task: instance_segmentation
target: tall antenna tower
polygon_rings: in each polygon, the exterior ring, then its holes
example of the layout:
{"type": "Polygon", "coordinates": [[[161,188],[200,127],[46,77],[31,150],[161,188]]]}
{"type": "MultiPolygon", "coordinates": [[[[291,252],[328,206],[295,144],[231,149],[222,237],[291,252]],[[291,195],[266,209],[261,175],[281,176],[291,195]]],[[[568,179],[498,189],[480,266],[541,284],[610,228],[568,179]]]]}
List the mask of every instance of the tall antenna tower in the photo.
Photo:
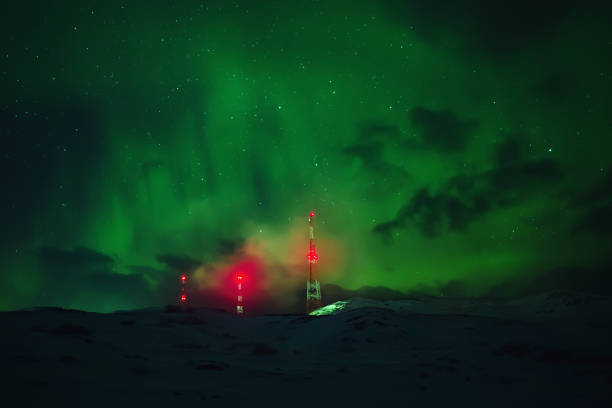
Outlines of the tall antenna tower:
{"type": "Polygon", "coordinates": [[[306,311],[308,315],[313,311],[321,307],[321,293],[320,284],[317,278],[315,266],[319,258],[315,249],[313,219],[315,215],[314,211],[309,214],[309,250],[307,255],[307,259],[309,264],[309,272],[306,291],[306,311]]]}
{"type": "Polygon", "coordinates": [[[243,293],[242,288],[243,283],[245,276],[242,272],[237,272],[235,278],[237,282],[237,294],[236,313],[237,315],[242,316],[244,315],[244,308],[243,301],[244,301],[242,293],[243,293]]]}

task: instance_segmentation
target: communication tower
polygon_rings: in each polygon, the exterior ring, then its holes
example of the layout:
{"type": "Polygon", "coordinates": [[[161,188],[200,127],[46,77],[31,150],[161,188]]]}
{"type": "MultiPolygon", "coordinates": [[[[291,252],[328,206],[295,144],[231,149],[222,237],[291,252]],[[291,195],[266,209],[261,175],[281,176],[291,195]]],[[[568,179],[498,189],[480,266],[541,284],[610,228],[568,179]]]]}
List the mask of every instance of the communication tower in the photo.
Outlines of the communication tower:
{"type": "Polygon", "coordinates": [[[320,283],[318,280],[315,267],[319,258],[315,249],[313,219],[315,215],[314,211],[309,214],[309,250],[307,256],[309,267],[309,271],[306,292],[306,311],[308,315],[313,311],[321,307],[321,294],[320,283]]]}

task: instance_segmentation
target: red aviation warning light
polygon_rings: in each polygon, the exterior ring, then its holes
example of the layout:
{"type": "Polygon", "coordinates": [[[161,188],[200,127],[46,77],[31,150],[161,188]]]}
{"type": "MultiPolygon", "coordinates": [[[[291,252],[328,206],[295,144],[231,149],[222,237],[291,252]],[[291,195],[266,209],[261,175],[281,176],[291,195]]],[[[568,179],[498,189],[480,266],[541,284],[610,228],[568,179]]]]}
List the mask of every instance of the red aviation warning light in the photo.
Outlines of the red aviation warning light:
{"type": "Polygon", "coordinates": [[[310,211],[309,217],[312,218],[315,216],[315,212],[313,210],[311,213],[310,211]]]}
{"type": "Polygon", "coordinates": [[[237,273],[236,274],[235,279],[239,282],[241,282],[245,277],[245,275],[243,273],[239,272],[237,273]]]}
{"type": "Polygon", "coordinates": [[[319,259],[314,247],[314,244],[310,249],[307,255],[307,259],[308,259],[310,263],[316,263],[318,260],[319,259]]]}
{"type": "Polygon", "coordinates": [[[181,303],[187,302],[186,301],[186,295],[183,293],[182,292],[180,299],[181,303]]]}
{"type": "Polygon", "coordinates": [[[185,275],[183,274],[180,279],[181,279],[181,280],[184,284],[186,280],[187,279],[185,275]]]}

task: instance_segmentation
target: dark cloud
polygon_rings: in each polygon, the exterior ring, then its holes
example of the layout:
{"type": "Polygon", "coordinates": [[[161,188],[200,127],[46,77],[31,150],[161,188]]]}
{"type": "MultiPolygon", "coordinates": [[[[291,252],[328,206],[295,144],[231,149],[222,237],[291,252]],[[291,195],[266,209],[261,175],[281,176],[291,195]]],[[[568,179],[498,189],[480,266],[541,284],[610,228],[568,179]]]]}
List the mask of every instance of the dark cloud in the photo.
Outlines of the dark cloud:
{"type": "Polygon", "coordinates": [[[580,266],[570,266],[555,268],[543,271],[534,271],[525,276],[520,275],[511,277],[504,281],[490,287],[483,296],[494,298],[509,298],[532,295],[553,291],[581,292],[608,295],[612,294],[612,263],[602,263],[595,266],[588,267],[580,266]]]}
{"type": "MultiPolygon", "coordinates": [[[[492,209],[492,204],[486,196],[486,192],[479,192],[469,196],[458,196],[453,193],[445,191],[433,195],[426,189],[420,189],[399,211],[393,220],[378,225],[372,230],[388,239],[393,230],[406,227],[410,223],[416,225],[424,236],[431,237],[438,236],[445,228],[454,231],[462,231],[472,222],[492,209]]],[[[451,186],[446,186],[451,190],[452,190],[451,186]]]]}
{"type": "Polygon", "coordinates": [[[572,229],[576,232],[583,232],[583,231],[609,234],[612,233],[612,203],[593,206],[582,213],[578,220],[574,224],[572,229]]]}
{"type": "Polygon", "coordinates": [[[394,230],[404,228],[405,226],[405,221],[397,215],[396,218],[390,221],[385,222],[377,224],[371,231],[379,235],[386,243],[390,243],[392,240],[392,234],[394,230]]]}
{"type": "Polygon", "coordinates": [[[608,295],[612,293],[612,264],[604,263],[590,267],[571,266],[555,268],[547,270],[533,270],[523,274],[516,274],[490,286],[481,293],[475,294],[474,289],[474,281],[468,280],[454,280],[432,284],[418,284],[406,293],[409,297],[432,296],[442,296],[448,298],[482,298],[501,299],[516,298],[557,291],[579,292],[608,295]]]}
{"type": "Polygon", "coordinates": [[[43,280],[41,288],[34,302],[36,305],[47,306],[78,307],[89,310],[106,310],[106,306],[110,303],[114,304],[117,308],[149,305],[155,298],[146,282],[140,274],[125,275],[116,272],[116,261],[112,258],[89,248],[81,247],[71,250],[66,250],[55,247],[45,247],[40,249],[38,257],[43,275],[43,280]]]}
{"type": "Polygon", "coordinates": [[[356,144],[344,148],[342,152],[348,156],[354,157],[358,158],[364,169],[368,170],[376,179],[376,183],[368,184],[368,189],[370,189],[372,194],[379,194],[382,192],[394,191],[403,187],[410,178],[408,172],[399,165],[390,162],[385,156],[387,153],[387,149],[394,151],[405,147],[405,142],[400,138],[398,129],[394,126],[377,123],[368,123],[359,126],[358,136],[358,140],[356,144]]]}
{"type": "Polygon", "coordinates": [[[526,158],[526,151],[525,146],[516,135],[507,135],[501,143],[497,147],[495,153],[495,158],[497,167],[505,167],[514,165],[522,161],[526,158]]]}
{"type": "Polygon", "coordinates": [[[436,150],[444,153],[462,151],[466,148],[468,141],[470,132],[477,126],[477,122],[472,119],[462,119],[450,112],[446,111],[436,111],[421,107],[411,109],[410,116],[411,123],[421,138],[420,143],[423,148],[436,150]]]}
{"type": "Polygon", "coordinates": [[[40,258],[43,263],[59,267],[66,267],[70,268],[77,267],[83,267],[87,268],[94,267],[107,267],[113,265],[115,261],[113,258],[106,255],[85,247],[79,247],[72,250],[65,250],[54,247],[42,247],[39,252],[40,258]]]}
{"type": "Polygon", "coordinates": [[[602,205],[612,201],[612,166],[607,169],[605,178],[599,183],[587,191],[574,197],[569,203],[571,208],[582,208],[594,205],[602,205]]]}
{"type": "Polygon", "coordinates": [[[383,155],[384,143],[377,141],[369,143],[350,146],[343,149],[343,153],[359,158],[365,169],[377,174],[382,174],[389,178],[400,177],[407,177],[408,173],[404,169],[399,166],[389,163],[384,159],[383,155]]]}
{"type": "Polygon", "coordinates": [[[218,253],[222,256],[231,255],[235,253],[239,248],[241,248],[245,241],[242,237],[238,239],[222,239],[217,242],[218,249],[218,253]]]}
{"type": "Polygon", "coordinates": [[[594,267],[574,266],[570,266],[555,268],[540,274],[535,274],[534,278],[530,280],[526,289],[526,293],[539,293],[552,290],[574,291],[607,294],[612,293],[612,277],[611,273],[612,269],[610,265],[602,264],[594,267]]]}
{"type": "Polygon", "coordinates": [[[414,225],[427,237],[434,237],[446,230],[459,232],[465,230],[469,225],[495,209],[510,206],[539,191],[550,189],[562,178],[563,173],[558,163],[548,159],[538,160],[529,160],[521,153],[522,149],[516,138],[510,137],[501,143],[495,153],[495,167],[489,171],[473,175],[459,175],[448,180],[439,192],[433,193],[427,188],[423,188],[416,192],[406,204],[400,208],[394,219],[377,225],[372,231],[388,240],[394,230],[414,225]]]}
{"type": "Polygon", "coordinates": [[[377,177],[373,190],[396,191],[401,188],[412,178],[402,166],[391,162],[388,157],[391,151],[395,153],[419,149],[433,150],[442,153],[448,153],[462,151],[466,148],[471,131],[477,126],[477,121],[469,119],[463,119],[448,111],[436,111],[421,107],[415,107],[410,113],[410,119],[414,128],[414,132],[417,137],[409,138],[403,138],[400,131],[396,126],[383,123],[372,122],[359,125],[357,143],[346,147],[341,151],[346,155],[358,158],[365,169],[377,177]]]}
{"type": "Polygon", "coordinates": [[[609,234],[612,233],[612,178],[611,174],[612,168],[607,170],[607,175],[603,181],[587,191],[571,200],[568,207],[572,210],[577,212],[577,217],[573,223],[573,228],[574,232],[592,232],[609,234]]]}
{"type": "Polygon", "coordinates": [[[562,176],[563,171],[558,163],[551,159],[542,159],[519,163],[512,166],[498,168],[484,174],[482,182],[490,187],[487,192],[493,193],[499,203],[504,206],[512,204],[537,188],[542,188],[547,189],[551,183],[558,181],[562,176]]]}
{"type": "Polygon", "coordinates": [[[562,102],[566,101],[576,92],[579,82],[579,78],[574,74],[556,72],[558,73],[552,73],[540,79],[533,83],[531,90],[535,95],[549,102],[562,102]]]}
{"type": "Polygon", "coordinates": [[[155,256],[157,260],[172,269],[179,272],[189,272],[201,265],[202,263],[189,257],[184,255],[168,254],[163,254],[155,256]]]}
{"type": "Polygon", "coordinates": [[[158,269],[150,266],[144,265],[128,265],[127,268],[134,273],[140,275],[145,276],[158,282],[168,276],[168,271],[166,270],[158,269]]]}
{"type": "Polygon", "coordinates": [[[493,2],[485,0],[414,0],[410,1],[396,0],[386,0],[390,15],[413,28],[415,33],[430,43],[448,45],[445,41],[450,35],[456,37],[470,52],[481,53],[492,56],[499,56],[518,52],[539,40],[553,35],[560,25],[569,20],[572,12],[578,8],[580,3],[567,0],[560,0],[553,3],[522,0],[507,2],[493,2]]]}
{"type": "Polygon", "coordinates": [[[381,123],[369,123],[358,126],[358,141],[355,145],[348,146],[342,150],[345,154],[359,158],[365,168],[377,174],[384,174],[390,177],[398,176],[406,178],[407,174],[401,167],[387,162],[384,156],[385,148],[397,149],[401,146],[403,142],[400,138],[398,129],[394,126],[381,123]]]}
{"type": "Polygon", "coordinates": [[[359,131],[359,137],[361,141],[367,142],[375,140],[380,140],[392,142],[396,142],[400,141],[399,129],[393,125],[389,125],[382,123],[367,123],[360,126],[359,131]]]}

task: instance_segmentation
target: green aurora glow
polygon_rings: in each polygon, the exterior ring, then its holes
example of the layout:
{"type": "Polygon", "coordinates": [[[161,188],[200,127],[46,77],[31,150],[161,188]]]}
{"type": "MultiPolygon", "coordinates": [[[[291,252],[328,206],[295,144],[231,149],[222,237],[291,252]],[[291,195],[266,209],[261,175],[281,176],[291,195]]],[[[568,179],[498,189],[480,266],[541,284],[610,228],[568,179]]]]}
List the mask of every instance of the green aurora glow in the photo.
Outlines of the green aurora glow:
{"type": "Polygon", "coordinates": [[[307,213],[315,209],[322,281],[353,289],[376,284],[398,290],[473,296],[518,293],[539,285],[538,278],[576,289],[603,288],[599,280],[583,287],[586,274],[596,280],[609,263],[612,200],[610,95],[612,81],[609,12],[561,1],[553,12],[521,0],[496,11],[480,1],[417,2],[97,1],[16,4],[2,16],[1,89],[3,224],[0,266],[0,310],[47,303],[102,311],[164,303],[176,293],[175,281],[166,279],[178,270],[199,270],[202,275],[248,245],[259,248],[276,283],[284,279],[302,283],[299,260],[307,250],[307,213]]]}

